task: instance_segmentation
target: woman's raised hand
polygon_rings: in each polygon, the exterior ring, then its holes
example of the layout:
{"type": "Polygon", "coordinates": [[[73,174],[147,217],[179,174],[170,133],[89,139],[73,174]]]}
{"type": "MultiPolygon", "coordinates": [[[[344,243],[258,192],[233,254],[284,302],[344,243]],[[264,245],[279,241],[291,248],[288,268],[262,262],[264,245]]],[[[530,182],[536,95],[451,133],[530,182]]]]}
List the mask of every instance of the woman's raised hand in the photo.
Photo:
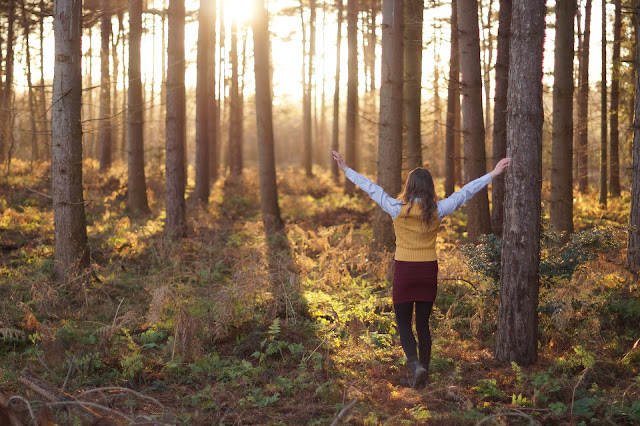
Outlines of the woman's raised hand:
{"type": "Polygon", "coordinates": [[[349,169],[342,157],[340,153],[336,151],[332,151],[333,157],[337,164],[340,169],[345,172],[349,169]]]}
{"type": "Polygon", "coordinates": [[[512,159],[508,157],[500,160],[496,165],[493,171],[490,172],[490,173],[493,179],[502,173],[503,173],[505,169],[509,166],[511,160],[512,159]]]}

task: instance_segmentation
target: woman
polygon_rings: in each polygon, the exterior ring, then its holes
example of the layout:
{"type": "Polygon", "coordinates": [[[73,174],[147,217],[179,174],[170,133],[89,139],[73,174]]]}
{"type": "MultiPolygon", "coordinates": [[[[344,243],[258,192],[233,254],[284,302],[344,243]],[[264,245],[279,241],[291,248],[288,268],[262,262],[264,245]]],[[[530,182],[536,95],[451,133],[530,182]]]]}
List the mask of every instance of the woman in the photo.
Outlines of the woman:
{"type": "Polygon", "coordinates": [[[396,242],[392,297],[401,344],[407,358],[407,363],[411,370],[410,387],[417,388],[427,382],[432,345],[429,324],[429,319],[437,291],[437,281],[438,265],[435,247],[437,234],[441,219],[454,211],[465,203],[506,169],[510,162],[510,157],[500,160],[493,171],[469,183],[447,198],[436,202],[435,188],[431,174],[425,168],[416,168],[409,174],[403,191],[397,199],[386,194],[382,188],[348,167],[338,152],[333,151],[334,159],[347,178],[367,193],[393,220],[396,242]],[[412,329],[412,321],[414,306],[418,348],[412,329]]]}

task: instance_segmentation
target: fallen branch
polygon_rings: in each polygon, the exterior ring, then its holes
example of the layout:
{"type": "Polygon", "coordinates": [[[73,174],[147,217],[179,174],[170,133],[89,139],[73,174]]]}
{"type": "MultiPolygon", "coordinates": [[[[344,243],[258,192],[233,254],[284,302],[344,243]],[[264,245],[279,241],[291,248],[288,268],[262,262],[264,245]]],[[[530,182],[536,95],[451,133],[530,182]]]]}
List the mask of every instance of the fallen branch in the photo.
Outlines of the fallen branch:
{"type": "Polygon", "coordinates": [[[342,409],[334,420],[331,424],[331,426],[337,426],[342,418],[358,403],[358,399],[356,398],[348,405],[342,409]]]}
{"type": "MultiPolygon", "coordinates": [[[[0,424],[11,426],[23,426],[23,423],[19,420],[18,416],[14,410],[10,406],[11,399],[6,397],[0,390],[0,424]]],[[[32,416],[32,419],[35,419],[29,403],[27,401],[27,406],[32,416]]]]}

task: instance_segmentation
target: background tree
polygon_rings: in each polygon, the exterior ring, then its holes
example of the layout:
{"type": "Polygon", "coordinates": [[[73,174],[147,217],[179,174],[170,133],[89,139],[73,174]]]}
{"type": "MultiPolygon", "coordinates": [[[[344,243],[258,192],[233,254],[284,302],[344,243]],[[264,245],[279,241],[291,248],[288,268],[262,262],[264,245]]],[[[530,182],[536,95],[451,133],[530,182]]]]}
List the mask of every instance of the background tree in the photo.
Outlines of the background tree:
{"type": "Polygon", "coordinates": [[[240,94],[239,84],[238,49],[238,37],[237,39],[238,26],[235,18],[233,19],[231,29],[230,65],[232,74],[231,78],[230,95],[230,111],[229,134],[229,166],[230,174],[235,177],[239,177],[242,173],[243,163],[243,159],[241,129],[242,124],[241,109],[242,100],[240,94]]]}
{"type": "Polygon", "coordinates": [[[572,170],[573,158],[572,154],[573,134],[573,73],[574,51],[574,23],[576,4],[575,0],[567,0],[556,4],[556,26],[554,64],[553,116],[551,171],[550,214],[551,223],[557,231],[569,233],[573,232],[573,193],[572,170]]]}
{"type": "MultiPolygon", "coordinates": [[[[627,262],[630,269],[637,273],[640,272],[640,96],[638,96],[638,90],[640,87],[640,43],[636,43],[635,58],[636,77],[635,81],[636,93],[635,99],[634,118],[632,177],[631,188],[631,201],[629,231],[627,255],[627,262]]],[[[640,20],[637,19],[635,23],[635,29],[636,37],[640,32],[640,20]]],[[[640,12],[640,3],[638,3],[635,9],[637,17],[640,12]]]]}
{"type": "Polygon", "coordinates": [[[589,189],[588,170],[588,113],[589,107],[588,103],[589,99],[589,62],[590,40],[590,27],[592,0],[586,0],[585,9],[584,26],[584,30],[579,42],[579,50],[578,60],[579,64],[578,79],[578,91],[577,102],[578,106],[577,117],[578,122],[576,127],[577,135],[577,162],[578,188],[581,193],[587,193],[589,189]]]}
{"type": "Polygon", "coordinates": [[[132,212],[150,213],[146,189],[144,150],[144,136],[143,127],[144,123],[143,106],[143,91],[141,75],[141,59],[140,55],[142,30],[142,0],[129,0],[129,81],[128,94],[129,98],[128,131],[128,176],[127,209],[132,212]]]}
{"type": "Polygon", "coordinates": [[[422,65],[423,16],[424,0],[405,0],[404,42],[404,63],[405,67],[404,101],[407,148],[406,156],[409,171],[422,166],[421,119],[422,65]]]}
{"type": "Polygon", "coordinates": [[[113,6],[109,0],[101,0],[100,6],[102,15],[100,19],[101,25],[101,72],[100,95],[100,118],[99,133],[100,155],[100,171],[108,170],[111,166],[112,158],[111,154],[112,150],[112,130],[111,107],[111,81],[110,58],[110,39],[112,30],[111,19],[111,10],[113,6]]]}
{"type": "Polygon", "coordinates": [[[459,129],[458,123],[460,113],[459,80],[460,72],[459,39],[457,9],[457,0],[452,0],[451,5],[452,11],[450,25],[451,31],[450,36],[451,40],[447,108],[445,147],[445,196],[449,196],[455,191],[456,175],[456,168],[459,168],[458,150],[456,150],[456,141],[459,137],[458,133],[459,129]]]}
{"type": "Polygon", "coordinates": [[[270,234],[282,230],[284,226],[280,215],[276,179],[272,109],[271,86],[269,67],[269,58],[270,54],[268,24],[268,16],[264,4],[264,0],[255,0],[255,14],[253,27],[254,49],[254,60],[256,84],[256,114],[258,138],[258,151],[260,174],[260,194],[262,217],[266,232],[270,234]]]}
{"type": "Polygon", "coordinates": [[[12,106],[14,95],[14,34],[15,12],[15,0],[8,0],[7,9],[7,33],[5,63],[5,68],[4,72],[5,78],[0,95],[0,164],[7,158],[7,171],[9,168],[9,163],[11,155],[7,150],[11,148],[6,143],[12,139],[12,106]]]}
{"type": "Polygon", "coordinates": [[[166,95],[166,232],[174,238],[180,238],[186,234],[186,216],[184,195],[185,190],[185,58],[184,37],[185,9],[184,0],[170,0],[168,12],[168,29],[166,95]]]}
{"type": "Polygon", "coordinates": [[[55,275],[60,279],[65,281],[89,266],[89,254],[86,229],[86,221],[83,197],[81,103],[82,86],[81,65],[82,8],[81,3],[73,0],[57,0],[54,5],[54,23],[55,53],[52,116],[51,190],[53,205],[55,236],[55,275]]]}
{"type": "MultiPolygon", "coordinates": [[[[357,168],[356,153],[356,128],[358,112],[358,71],[357,24],[358,0],[348,0],[347,11],[348,55],[348,72],[346,114],[345,156],[345,161],[352,167],[357,168]]],[[[351,195],[354,191],[354,184],[346,178],[345,183],[345,191],[351,195]]]]}
{"type": "Polygon", "coordinates": [[[600,204],[606,207],[608,190],[607,187],[607,127],[607,82],[606,39],[607,20],[606,9],[606,1],[602,0],[602,57],[601,92],[601,134],[600,157],[600,204]]]}
{"type": "Polygon", "coordinates": [[[211,8],[210,22],[208,26],[208,33],[207,37],[211,50],[207,56],[208,63],[209,79],[207,83],[207,109],[209,120],[207,128],[209,135],[209,146],[208,150],[209,154],[209,177],[211,182],[215,182],[219,176],[220,158],[219,151],[220,151],[218,134],[219,130],[219,122],[218,105],[216,99],[216,90],[217,86],[216,69],[216,24],[217,16],[215,4],[211,8]]]}
{"type": "Polygon", "coordinates": [[[513,7],[511,33],[507,127],[508,154],[512,159],[506,178],[505,220],[502,246],[499,313],[495,356],[497,360],[527,365],[534,363],[537,358],[537,315],[539,282],[538,275],[540,256],[540,236],[542,145],[543,110],[542,101],[542,63],[546,8],[544,0],[513,0],[513,7]]]}
{"type": "MultiPolygon", "coordinates": [[[[334,92],[333,114],[332,135],[332,150],[339,151],[339,127],[340,123],[339,116],[340,94],[340,78],[341,64],[340,57],[342,33],[343,4],[342,0],[336,0],[337,6],[337,26],[336,49],[335,87],[334,92]]],[[[332,176],[336,182],[340,176],[339,169],[335,161],[331,161],[332,176]]]]}
{"type": "MultiPolygon", "coordinates": [[[[511,27],[512,0],[500,0],[498,19],[499,23],[497,41],[497,52],[495,77],[496,81],[493,126],[493,167],[502,158],[506,156],[507,141],[506,120],[508,89],[509,63],[509,50],[511,27]]],[[[501,177],[492,181],[492,228],[495,235],[501,236],[503,229],[504,213],[505,179],[501,177]]]]}
{"type": "Polygon", "coordinates": [[[615,197],[619,197],[621,193],[620,184],[619,143],[619,135],[620,99],[621,61],[620,62],[621,39],[622,13],[621,0],[614,0],[615,8],[612,63],[611,84],[610,119],[610,170],[609,178],[610,194],[615,197]]]}
{"type": "MultiPolygon", "coordinates": [[[[478,10],[477,0],[458,0],[458,23],[460,38],[461,85],[463,98],[462,105],[464,152],[464,159],[466,179],[470,181],[486,174],[486,159],[482,99],[482,83],[480,61],[478,10]]],[[[491,233],[491,224],[487,189],[485,188],[467,203],[467,227],[468,237],[471,242],[475,242],[480,235],[491,233]]]]}

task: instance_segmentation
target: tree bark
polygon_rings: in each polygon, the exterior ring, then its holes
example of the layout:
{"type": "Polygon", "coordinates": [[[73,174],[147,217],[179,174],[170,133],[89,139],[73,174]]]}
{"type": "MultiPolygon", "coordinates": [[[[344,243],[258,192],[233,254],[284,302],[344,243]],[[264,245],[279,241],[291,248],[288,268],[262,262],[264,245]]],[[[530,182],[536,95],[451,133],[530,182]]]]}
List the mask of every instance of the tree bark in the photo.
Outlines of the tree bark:
{"type": "Polygon", "coordinates": [[[62,281],[66,281],[89,266],[89,254],[86,229],[86,221],[83,196],[82,167],[81,95],[82,91],[81,62],[82,10],[81,3],[74,0],[57,0],[54,4],[54,21],[55,55],[52,112],[52,136],[51,189],[54,215],[55,257],[54,275],[62,281]]]}
{"type": "Polygon", "coordinates": [[[232,76],[230,90],[230,114],[229,137],[229,161],[230,175],[234,177],[238,177],[242,175],[243,161],[242,154],[241,121],[241,99],[239,91],[238,71],[237,22],[233,19],[231,29],[231,38],[230,61],[232,76]]]}
{"type": "Polygon", "coordinates": [[[129,105],[128,124],[128,177],[127,208],[130,212],[146,214],[150,213],[146,189],[146,185],[144,153],[144,141],[143,128],[144,124],[143,105],[143,93],[141,75],[141,58],[142,14],[142,0],[129,0],[129,74],[128,101],[129,105]]]}
{"type": "Polygon", "coordinates": [[[110,0],[101,0],[101,9],[102,13],[101,20],[101,78],[100,101],[100,118],[99,133],[100,155],[100,170],[103,171],[110,169],[112,160],[111,154],[112,148],[111,98],[110,56],[110,38],[112,30],[110,8],[110,0]]]}
{"type": "Polygon", "coordinates": [[[581,193],[586,194],[589,190],[588,153],[588,121],[589,79],[589,62],[590,40],[590,27],[592,0],[586,0],[585,11],[585,26],[580,45],[579,57],[578,96],[577,102],[578,106],[577,118],[578,122],[576,127],[577,133],[577,160],[578,188],[581,193]]]}
{"type": "Polygon", "coordinates": [[[404,64],[405,68],[404,101],[406,129],[407,151],[406,156],[409,171],[422,166],[421,121],[422,41],[423,14],[424,0],[406,0],[405,5],[404,42],[404,64]]]}
{"type": "MultiPolygon", "coordinates": [[[[378,184],[390,195],[395,196],[401,191],[402,137],[403,78],[404,0],[383,0],[382,11],[382,58],[380,100],[379,127],[378,162],[377,175],[378,184]]],[[[377,207],[373,223],[373,243],[376,248],[385,248],[391,251],[395,248],[395,241],[392,221],[388,214],[377,207]]]]}
{"type": "MultiPolygon", "coordinates": [[[[465,166],[466,179],[470,181],[486,174],[486,160],[482,98],[482,85],[480,61],[478,10],[477,0],[461,0],[458,5],[458,22],[460,34],[460,56],[463,100],[462,105],[465,166]]],[[[486,187],[467,203],[467,227],[468,237],[471,242],[475,243],[480,235],[491,233],[491,224],[488,199],[488,192],[486,187]]]]}
{"type": "Polygon", "coordinates": [[[576,4],[575,0],[560,1],[556,7],[556,27],[554,67],[553,108],[551,172],[550,207],[550,217],[551,223],[557,231],[566,233],[566,239],[573,230],[573,190],[572,173],[573,157],[572,153],[573,135],[573,73],[574,51],[574,21],[576,9],[576,4]]]}
{"type": "MultiPolygon", "coordinates": [[[[41,143],[43,150],[43,157],[51,159],[51,152],[50,145],[51,147],[48,115],[48,110],[46,104],[46,95],[44,79],[44,16],[39,16],[40,38],[40,56],[41,60],[40,67],[40,86],[39,90],[40,106],[39,104],[40,110],[39,114],[40,118],[40,125],[41,143]]],[[[44,8],[44,0],[40,0],[40,11],[42,12],[44,8]]]]}
{"type": "MultiPolygon", "coordinates": [[[[506,119],[507,111],[508,85],[511,29],[512,0],[500,0],[499,11],[499,24],[497,40],[496,81],[493,128],[493,167],[502,158],[506,157],[507,141],[506,119]]],[[[504,217],[505,182],[503,175],[492,181],[492,223],[493,233],[498,236],[502,236],[504,217]]]]}
{"type": "Polygon", "coordinates": [[[455,148],[456,134],[456,124],[459,114],[459,86],[460,66],[457,7],[457,0],[452,0],[451,5],[452,9],[451,22],[451,40],[449,78],[447,102],[446,137],[445,138],[445,196],[449,196],[455,191],[456,175],[456,163],[459,162],[455,148]]]}
{"type": "MultiPolygon", "coordinates": [[[[348,0],[347,13],[348,61],[347,103],[345,149],[345,161],[352,167],[357,168],[356,159],[356,129],[358,109],[358,64],[357,41],[357,22],[358,0],[348,0]]],[[[347,194],[353,194],[355,187],[351,180],[345,179],[345,190],[347,194]]]]}
{"type": "Polygon", "coordinates": [[[209,73],[209,79],[207,83],[207,90],[206,94],[207,102],[208,123],[209,163],[209,177],[211,182],[217,181],[219,174],[220,161],[219,148],[218,127],[219,123],[217,119],[218,115],[217,111],[216,90],[217,85],[216,70],[216,25],[217,17],[215,1],[211,8],[209,19],[210,23],[207,28],[208,32],[207,37],[209,41],[210,51],[207,57],[209,73]]]}
{"type": "Polygon", "coordinates": [[[185,50],[184,46],[185,22],[185,5],[184,0],[170,0],[168,14],[168,39],[166,91],[166,231],[172,238],[181,238],[186,234],[185,187],[185,50]]]}
{"type": "MultiPolygon", "coordinates": [[[[632,167],[631,192],[631,203],[630,216],[627,258],[627,262],[630,269],[636,273],[640,273],[640,96],[638,96],[638,88],[640,88],[640,43],[636,42],[635,57],[636,78],[635,79],[636,92],[634,114],[633,154],[632,167]]],[[[640,32],[640,20],[636,19],[635,26],[636,37],[640,32]]],[[[636,17],[640,10],[640,2],[636,7],[636,17]]]]}
{"type": "Polygon", "coordinates": [[[500,361],[529,365],[537,361],[537,314],[539,281],[538,274],[540,255],[540,234],[543,107],[542,102],[542,63],[546,8],[544,0],[514,0],[511,31],[507,125],[508,154],[512,159],[506,178],[505,220],[501,263],[499,315],[495,358],[500,361]]]}
{"type": "Polygon", "coordinates": [[[271,234],[282,230],[284,225],[280,215],[276,179],[272,109],[271,86],[269,67],[269,49],[268,16],[264,4],[264,0],[256,0],[255,16],[253,28],[254,48],[254,59],[256,86],[256,113],[258,140],[258,150],[260,173],[261,212],[266,233],[271,234]]]}
{"type": "Polygon", "coordinates": [[[5,81],[1,91],[0,104],[0,165],[9,156],[6,151],[7,147],[7,143],[12,137],[12,108],[11,104],[14,96],[13,80],[14,68],[14,33],[15,11],[15,0],[9,0],[7,7],[7,24],[8,28],[7,33],[5,64],[5,81]]]}
{"type": "MultiPolygon", "coordinates": [[[[339,118],[340,84],[341,63],[340,58],[342,35],[343,4],[342,0],[336,0],[337,6],[337,21],[336,56],[335,85],[334,92],[333,112],[332,135],[332,150],[339,151],[339,128],[340,122],[339,118]]],[[[332,160],[331,165],[332,175],[335,182],[337,183],[340,175],[339,173],[339,169],[336,162],[332,160]]]]}
{"type": "Polygon", "coordinates": [[[602,0],[602,54],[601,89],[601,134],[600,157],[600,194],[599,201],[602,206],[606,207],[608,190],[607,187],[607,135],[607,93],[606,44],[606,32],[607,26],[606,5],[606,1],[602,0]]]}
{"type": "Polygon", "coordinates": [[[621,193],[620,182],[619,147],[619,106],[620,102],[619,99],[621,72],[620,50],[621,40],[622,15],[621,0],[615,0],[614,37],[612,64],[611,91],[610,118],[610,167],[609,176],[610,194],[614,197],[619,197],[621,193]]]}
{"type": "Polygon", "coordinates": [[[31,168],[33,168],[33,163],[40,160],[38,141],[38,135],[36,119],[38,112],[37,114],[36,100],[34,96],[34,89],[32,85],[31,59],[29,37],[30,39],[30,29],[31,23],[28,16],[28,12],[23,1],[22,5],[22,15],[24,34],[25,56],[27,75],[27,83],[30,127],[31,133],[31,168]]]}

